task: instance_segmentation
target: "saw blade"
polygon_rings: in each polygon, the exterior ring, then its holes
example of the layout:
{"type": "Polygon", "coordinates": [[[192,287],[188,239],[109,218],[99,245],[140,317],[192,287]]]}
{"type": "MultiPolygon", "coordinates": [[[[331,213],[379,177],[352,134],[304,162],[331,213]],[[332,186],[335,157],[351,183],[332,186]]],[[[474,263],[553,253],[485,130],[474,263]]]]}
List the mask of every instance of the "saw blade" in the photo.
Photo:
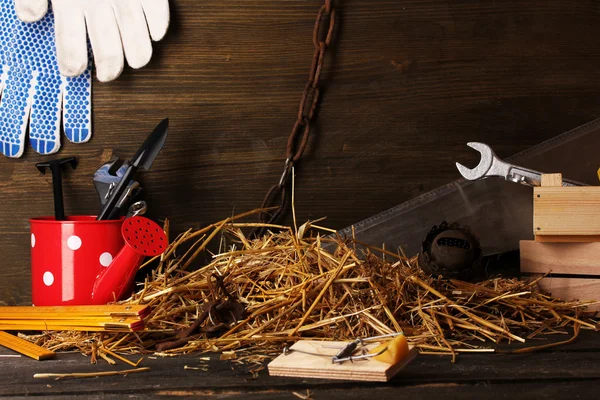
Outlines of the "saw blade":
{"type": "MultiPolygon", "coordinates": [[[[400,248],[408,257],[417,254],[420,250],[421,242],[432,227],[444,221],[468,225],[480,240],[484,255],[498,254],[518,249],[520,240],[533,240],[533,188],[493,178],[476,181],[457,180],[336,232],[343,237],[354,237],[358,241],[376,246],[384,245],[387,250],[397,252],[400,248]]],[[[506,159],[507,162],[547,173],[562,173],[564,177],[591,185],[598,185],[597,171],[600,164],[600,118],[588,123],[528,149],[506,159]]]]}

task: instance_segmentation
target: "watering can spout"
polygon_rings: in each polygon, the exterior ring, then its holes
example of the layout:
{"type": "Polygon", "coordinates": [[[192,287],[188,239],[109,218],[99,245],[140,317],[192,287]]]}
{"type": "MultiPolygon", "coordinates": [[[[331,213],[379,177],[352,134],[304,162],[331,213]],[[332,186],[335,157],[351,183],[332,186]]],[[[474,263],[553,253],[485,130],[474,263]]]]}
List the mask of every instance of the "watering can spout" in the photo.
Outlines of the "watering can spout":
{"type": "Polygon", "coordinates": [[[125,244],[112,261],[97,277],[92,290],[92,297],[95,304],[103,304],[119,300],[130,291],[136,273],[143,259],[147,256],[152,257],[163,253],[167,246],[166,234],[160,226],[147,218],[138,216],[124,220],[121,230],[125,244]]]}

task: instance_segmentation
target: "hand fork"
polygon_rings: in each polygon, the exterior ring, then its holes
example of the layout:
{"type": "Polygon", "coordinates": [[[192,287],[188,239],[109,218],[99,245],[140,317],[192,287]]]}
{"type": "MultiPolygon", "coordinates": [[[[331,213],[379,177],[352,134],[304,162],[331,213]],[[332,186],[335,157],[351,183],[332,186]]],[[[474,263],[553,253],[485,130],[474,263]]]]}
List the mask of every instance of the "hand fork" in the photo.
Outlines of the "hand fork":
{"type": "MultiPolygon", "coordinates": [[[[508,181],[522,184],[530,186],[541,186],[541,177],[543,173],[507,163],[498,158],[494,152],[488,145],[478,142],[470,142],[466,144],[481,153],[481,159],[478,165],[472,169],[468,168],[457,162],[456,166],[463,177],[469,180],[477,180],[492,177],[501,177],[508,181]]],[[[586,186],[585,184],[575,181],[563,179],[562,186],[586,186]]]]}

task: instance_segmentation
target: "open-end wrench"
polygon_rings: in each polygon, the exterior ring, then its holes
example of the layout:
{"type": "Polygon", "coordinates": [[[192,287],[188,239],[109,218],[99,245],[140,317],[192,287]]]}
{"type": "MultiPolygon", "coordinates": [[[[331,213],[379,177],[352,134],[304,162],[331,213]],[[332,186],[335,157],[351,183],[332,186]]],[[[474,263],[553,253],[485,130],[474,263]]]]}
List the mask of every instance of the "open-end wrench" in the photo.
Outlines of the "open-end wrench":
{"type": "MultiPolygon", "coordinates": [[[[108,199],[112,194],[112,192],[126,171],[129,165],[128,161],[123,161],[118,158],[104,164],[94,173],[93,181],[101,201],[101,207],[109,200],[108,199]]],[[[139,184],[135,181],[131,181],[130,185],[139,184]]]]}
{"type": "MultiPolygon", "coordinates": [[[[466,144],[481,153],[481,159],[478,165],[472,169],[468,168],[457,162],[456,166],[463,177],[469,180],[477,180],[492,177],[501,177],[508,181],[522,184],[530,186],[541,186],[541,177],[543,173],[507,163],[498,158],[494,152],[488,145],[478,142],[470,142],[466,144]]],[[[562,186],[586,186],[585,184],[567,179],[563,179],[562,186]]]]}
{"type": "Polygon", "coordinates": [[[144,215],[147,211],[147,205],[145,201],[139,201],[135,203],[134,203],[130,206],[126,215],[126,218],[134,217],[140,215],[144,215]]]}
{"type": "Polygon", "coordinates": [[[127,167],[119,158],[111,161],[104,164],[94,173],[93,182],[100,197],[101,205],[104,205],[109,197],[113,189],[122,176],[127,167]]]}

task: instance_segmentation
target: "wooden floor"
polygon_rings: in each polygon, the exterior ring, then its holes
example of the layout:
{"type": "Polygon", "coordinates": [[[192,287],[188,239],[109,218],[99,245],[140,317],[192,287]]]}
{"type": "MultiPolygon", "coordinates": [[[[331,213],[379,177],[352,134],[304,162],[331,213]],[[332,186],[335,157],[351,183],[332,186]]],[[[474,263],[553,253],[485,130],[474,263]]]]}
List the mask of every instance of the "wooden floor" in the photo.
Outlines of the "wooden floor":
{"type": "MultiPolygon", "coordinates": [[[[147,358],[139,365],[150,367],[150,371],[122,376],[81,379],[33,379],[33,373],[49,373],[94,372],[132,368],[124,364],[110,366],[103,362],[91,366],[89,359],[77,353],[60,354],[56,360],[37,361],[26,358],[0,358],[0,397],[16,399],[26,396],[59,399],[78,397],[89,399],[133,399],[153,397],[168,398],[271,399],[299,399],[292,392],[305,396],[309,390],[312,399],[420,399],[424,398],[463,399],[554,399],[558,398],[581,399],[597,399],[600,376],[600,343],[597,332],[583,331],[576,342],[560,348],[532,354],[481,354],[461,355],[455,364],[451,363],[449,357],[421,355],[390,382],[383,384],[269,377],[266,368],[253,377],[247,367],[236,365],[228,361],[218,361],[218,356],[212,355],[211,361],[201,361],[198,355],[193,355],[151,359],[147,358]],[[185,369],[185,366],[192,367],[208,366],[208,371],[185,369]]],[[[0,349],[0,355],[15,354],[5,349],[0,349]]],[[[547,341],[535,340],[527,345],[543,344],[547,341]]]]}

